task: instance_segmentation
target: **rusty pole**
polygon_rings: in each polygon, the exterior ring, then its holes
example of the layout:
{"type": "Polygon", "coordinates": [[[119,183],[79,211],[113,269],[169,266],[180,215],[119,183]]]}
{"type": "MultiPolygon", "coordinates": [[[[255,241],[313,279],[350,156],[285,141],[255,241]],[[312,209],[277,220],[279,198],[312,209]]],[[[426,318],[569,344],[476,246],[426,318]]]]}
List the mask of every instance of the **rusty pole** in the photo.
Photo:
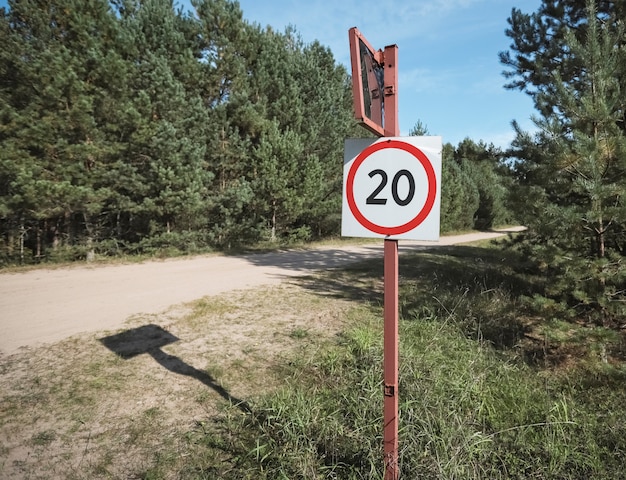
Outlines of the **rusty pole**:
{"type": "MultiPolygon", "coordinates": [[[[398,364],[399,360],[398,349],[399,342],[398,325],[398,240],[384,239],[384,246],[384,417],[383,434],[385,471],[384,480],[398,480],[399,476],[398,453],[398,393],[398,364]]],[[[398,77],[397,72],[398,50],[397,45],[384,47],[384,137],[396,137],[400,135],[398,116],[398,77]]]]}

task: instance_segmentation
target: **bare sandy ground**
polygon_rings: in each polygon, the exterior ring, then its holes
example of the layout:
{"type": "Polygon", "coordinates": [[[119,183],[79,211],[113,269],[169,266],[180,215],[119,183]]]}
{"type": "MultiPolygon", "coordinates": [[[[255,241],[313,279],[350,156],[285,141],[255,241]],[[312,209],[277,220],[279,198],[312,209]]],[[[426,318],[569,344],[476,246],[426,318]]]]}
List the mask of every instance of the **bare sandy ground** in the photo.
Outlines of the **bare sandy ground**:
{"type": "MultiPolygon", "coordinates": [[[[290,250],[271,253],[239,256],[207,256],[123,265],[99,266],[80,266],[63,269],[42,269],[18,273],[0,273],[0,354],[13,354],[21,348],[56,342],[76,334],[121,328],[129,318],[136,315],[157,313],[178,304],[229,291],[280,283],[284,279],[320,269],[337,267],[356,261],[382,256],[382,242],[366,246],[325,247],[309,250],[290,250]]],[[[450,245],[503,236],[506,232],[482,232],[462,235],[442,237],[438,243],[399,241],[400,253],[425,246],[450,245]]]]}

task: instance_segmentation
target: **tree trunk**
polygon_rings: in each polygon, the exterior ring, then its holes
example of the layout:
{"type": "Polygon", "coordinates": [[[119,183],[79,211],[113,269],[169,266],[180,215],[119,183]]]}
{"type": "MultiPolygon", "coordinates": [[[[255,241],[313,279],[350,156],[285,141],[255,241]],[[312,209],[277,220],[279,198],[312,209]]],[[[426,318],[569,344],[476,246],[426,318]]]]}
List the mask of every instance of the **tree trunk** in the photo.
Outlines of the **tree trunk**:
{"type": "Polygon", "coordinates": [[[274,242],[276,241],[276,203],[274,200],[272,203],[273,208],[272,212],[271,233],[271,241],[274,242]]]}
{"type": "Polygon", "coordinates": [[[91,236],[90,235],[87,239],[87,248],[86,261],[89,262],[93,262],[95,259],[95,250],[93,247],[93,240],[91,236]]]}
{"type": "Polygon", "coordinates": [[[52,248],[54,251],[58,250],[58,249],[60,245],[60,234],[59,236],[60,229],[59,220],[57,217],[57,220],[55,224],[52,228],[52,248]]]}
{"type": "Polygon", "coordinates": [[[86,244],[87,248],[86,259],[87,262],[93,262],[95,259],[95,250],[93,246],[94,232],[93,228],[87,214],[83,213],[83,217],[85,224],[85,229],[87,233],[87,237],[86,244]]]}
{"type": "Polygon", "coordinates": [[[41,247],[41,229],[38,221],[37,225],[36,236],[36,256],[37,262],[39,262],[41,257],[42,248],[41,247]]]}
{"type": "Polygon", "coordinates": [[[7,245],[6,243],[7,252],[10,258],[13,254],[14,250],[14,244],[15,240],[14,236],[14,232],[12,228],[8,228],[7,237],[7,245]]]}
{"type": "Polygon", "coordinates": [[[23,224],[23,222],[20,226],[19,244],[20,254],[20,263],[23,264],[24,262],[24,243],[26,232],[26,230],[23,224]]]}
{"type": "Polygon", "coordinates": [[[73,230],[74,232],[73,225],[73,221],[72,217],[68,211],[64,211],[64,220],[66,228],[66,239],[67,245],[72,246],[74,245],[73,230]]]}
{"type": "Polygon", "coordinates": [[[596,243],[597,241],[596,250],[596,254],[598,258],[605,258],[605,233],[608,227],[604,225],[602,214],[598,222],[598,228],[595,229],[596,235],[596,243]]]}

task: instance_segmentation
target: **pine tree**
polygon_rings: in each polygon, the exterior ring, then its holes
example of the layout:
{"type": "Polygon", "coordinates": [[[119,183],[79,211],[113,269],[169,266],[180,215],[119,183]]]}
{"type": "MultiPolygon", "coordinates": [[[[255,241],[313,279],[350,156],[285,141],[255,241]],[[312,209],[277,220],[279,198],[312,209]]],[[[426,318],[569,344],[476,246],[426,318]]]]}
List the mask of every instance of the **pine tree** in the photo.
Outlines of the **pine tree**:
{"type": "MultiPolygon", "coordinates": [[[[444,145],[442,159],[441,212],[441,230],[445,232],[473,229],[488,229],[511,221],[512,217],[507,200],[507,187],[514,181],[509,167],[504,167],[504,154],[492,144],[488,145],[481,141],[477,143],[466,137],[456,148],[450,142],[444,145]]],[[[428,128],[424,123],[418,120],[409,132],[410,136],[430,135],[428,128]]]]}
{"type": "Polygon", "coordinates": [[[259,145],[255,147],[252,161],[254,176],[252,184],[255,198],[252,204],[254,209],[263,220],[269,232],[269,238],[273,241],[277,241],[277,231],[285,230],[302,212],[304,198],[300,193],[304,178],[304,172],[300,169],[299,160],[302,156],[303,147],[297,134],[289,129],[281,131],[278,126],[278,122],[274,121],[260,139],[259,145]]]}
{"type": "Polygon", "coordinates": [[[343,155],[343,147],[344,139],[355,135],[359,128],[353,118],[351,85],[348,74],[344,67],[337,64],[330,50],[316,42],[302,47],[296,79],[300,89],[299,95],[303,104],[304,120],[301,127],[301,134],[304,151],[299,164],[304,173],[303,186],[301,193],[305,202],[302,214],[294,227],[302,229],[305,224],[310,230],[311,235],[319,237],[330,234],[338,234],[340,222],[343,155]]]}
{"type": "MultiPolygon", "coordinates": [[[[512,39],[511,50],[499,53],[501,62],[510,68],[503,73],[510,81],[505,87],[523,91],[531,96],[540,115],[550,115],[554,106],[551,99],[555,86],[553,82],[554,74],[558,73],[561,79],[575,87],[578,81],[578,72],[582,66],[580,59],[572,55],[564,40],[567,32],[579,41],[584,41],[587,28],[587,0],[543,0],[536,13],[525,14],[519,8],[514,8],[508,20],[509,26],[505,33],[512,39]]],[[[623,27],[623,20],[626,16],[626,2],[611,0],[594,1],[596,17],[602,24],[604,29],[613,32],[623,27]]],[[[623,79],[626,66],[622,63],[619,78],[623,79]]],[[[618,39],[616,45],[624,45],[624,39],[618,39]]],[[[626,126],[623,122],[626,118],[622,116],[622,129],[626,130],[626,126]]]]}
{"type": "Polygon", "coordinates": [[[226,247],[259,241],[262,221],[250,207],[254,196],[250,175],[251,169],[251,154],[266,123],[264,106],[260,100],[252,95],[249,88],[249,82],[254,70],[248,64],[252,63],[258,54],[257,29],[244,22],[242,12],[237,3],[224,0],[194,0],[198,26],[198,42],[202,75],[198,83],[202,100],[208,114],[206,153],[205,158],[208,170],[213,173],[207,207],[207,226],[209,239],[214,246],[226,247]]]}
{"type": "MultiPolygon", "coordinates": [[[[225,122],[216,134],[218,141],[211,161],[219,179],[214,190],[227,198],[240,189],[253,188],[248,209],[220,208],[213,216],[217,225],[246,226],[235,230],[242,236],[246,231],[250,238],[301,238],[338,232],[341,195],[341,164],[343,140],[355,125],[351,115],[351,96],[347,73],[344,68],[336,65],[331,53],[316,42],[305,46],[293,29],[280,33],[254,25],[244,27],[216,38],[220,41],[210,50],[215,58],[229,57],[245,61],[239,68],[222,70],[226,77],[222,84],[227,94],[218,96],[212,115],[218,115],[225,122]],[[220,220],[220,215],[231,215],[237,222],[220,220]],[[284,202],[287,195],[295,201],[284,202]],[[246,162],[247,152],[253,152],[246,162]]],[[[236,23],[239,12],[220,7],[219,1],[209,12],[198,8],[204,18],[206,35],[210,37],[210,27],[218,21],[227,27],[236,23]]],[[[208,67],[213,75],[222,68],[216,60],[208,67]]],[[[219,236],[230,236],[221,226],[219,236]]]]}
{"type": "Polygon", "coordinates": [[[502,167],[504,154],[492,144],[488,145],[481,141],[477,143],[468,138],[460,142],[454,154],[454,158],[460,165],[464,166],[467,173],[478,192],[478,205],[473,214],[473,228],[480,230],[488,229],[509,222],[511,217],[507,203],[507,192],[506,185],[511,178],[510,171],[502,167]]]}
{"type": "Polygon", "coordinates": [[[624,30],[620,23],[607,22],[607,18],[616,18],[613,10],[598,12],[593,1],[587,3],[587,17],[572,27],[564,27],[558,41],[561,60],[571,66],[565,71],[555,70],[550,85],[539,89],[535,95],[542,116],[535,119],[540,132],[534,137],[519,131],[514,147],[519,160],[517,170],[521,188],[517,194],[527,200],[524,206],[529,227],[526,250],[550,280],[546,289],[547,295],[603,318],[618,313],[624,298],[625,270],[622,266],[626,220],[626,206],[623,201],[626,173],[626,140],[623,120],[626,104],[623,97],[624,75],[624,30]]]}
{"type": "Polygon", "coordinates": [[[18,222],[21,230],[30,232],[31,247],[36,257],[43,255],[47,242],[54,248],[62,244],[81,243],[90,250],[99,232],[97,220],[110,191],[98,181],[112,148],[102,128],[105,115],[100,111],[108,96],[107,85],[116,83],[110,76],[107,62],[115,62],[114,55],[108,53],[115,34],[115,19],[106,1],[96,1],[85,4],[68,1],[14,2],[5,18],[3,32],[13,49],[6,51],[2,61],[5,69],[13,73],[6,77],[9,101],[3,105],[3,114],[8,116],[2,142],[11,156],[5,159],[17,162],[12,172],[7,175],[11,180],[7,196],[12,204],[13,227],[18,222]]]}
{"type": "Polygon", "coordinates": [[[180,12],[176,13],[171,0],[147,0],[136,6],[124,4],[122,24],[129,39],[126,61],[134,66],[130,83],[135,95],[129,106],[134,116],[133,129],[127,140],[126,160],[135,166],[138,187],[131,199],[135,206],[133,227],[139,236],[147,237],[144,244],[149,245],[175,244],[180,249],[186,249],[183,233],[201,229],[205,224],[207,186],[213,176],[206,168],[205,160],[207,113],[193,80],[198,78],[200,68],[191,42],[185,36],[185,32],[193,32],[180,12]]]}
{"type": "Polygon", "coordinates": [[[58,255],[65,246],[78,255],[175,246],[184,249],[193,242],[223,246],[257,241],[265,235],[285,239],[337,233],[339,223],[343,139],[354,132],[349,76],[343,67],[336,64],[331,52],[316,42],[306,46],[292,28],[282,34],[245,23],[238,3],[227,0],[194,0],[195,14],[176,11],[172,0],[98,0],[78,3],[72,0],[47,0],[13,2],[0,16],[0,39],[4,47],[0,53],[0,255],[58,255]]]}
{"type": "Polygon", "coordinates": [[[451,143],[446,143],[443,150],[441,193],[441,231],[446,232],[468,230],[474,227],[474,215],[479,206],[479,192],[468,170],[468,163],[458,163],[454,157],[455,150],[451,143]]]}

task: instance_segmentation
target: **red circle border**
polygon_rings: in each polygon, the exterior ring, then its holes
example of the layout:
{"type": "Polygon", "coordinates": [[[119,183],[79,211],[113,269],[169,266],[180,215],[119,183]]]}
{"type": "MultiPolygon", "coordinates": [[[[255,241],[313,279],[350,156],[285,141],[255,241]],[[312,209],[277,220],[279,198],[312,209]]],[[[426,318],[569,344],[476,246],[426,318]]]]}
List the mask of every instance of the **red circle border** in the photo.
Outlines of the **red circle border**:
{"type": "Polygon", "coordinates": [[[435,203],[437,188],[437,181],[435,171],[428,157],[418,148],[408,143],[396,140],[387,140],[374,143],[363,150],[355,159],[348,173],[346,185],[346,192],[347,200],[350,210],[355,218],[362,226],[371,231],[378,234],[387,236],[404,234],[416,228],[428,217],[435,203]],[[371,155],[381,150],[389,148],[394,148],[405,151],[415,157],[422,165],[426,173],[428,182],[428,190],[425,204],[414,218],[408,222],[400,226],[388,227],[378,225],[368,220],[359,209],[354,198],[354,182],[357,170],[366,159],[371,155]]]}

